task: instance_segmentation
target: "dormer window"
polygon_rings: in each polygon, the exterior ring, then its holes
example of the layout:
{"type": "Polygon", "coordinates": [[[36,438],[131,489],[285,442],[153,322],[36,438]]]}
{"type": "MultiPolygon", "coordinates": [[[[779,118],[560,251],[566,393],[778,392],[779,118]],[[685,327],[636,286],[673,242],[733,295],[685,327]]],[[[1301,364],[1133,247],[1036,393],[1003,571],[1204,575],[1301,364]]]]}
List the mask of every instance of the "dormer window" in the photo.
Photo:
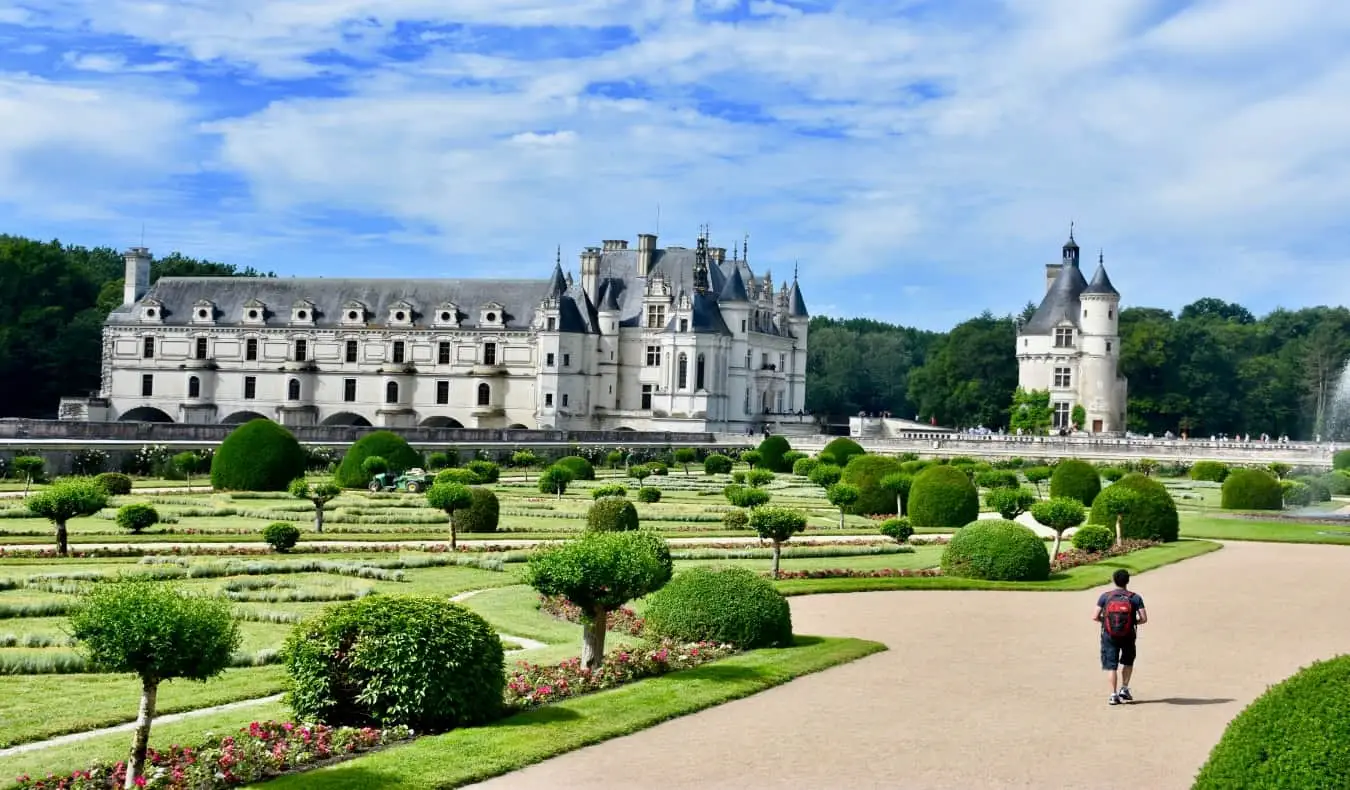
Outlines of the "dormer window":
{"type": "Polygon", "coordinates": [[[315,321],[315,303],[306,299],[301,299],[294,303],[292,307],[291,323],[295,325],[313,326],[315,321]]]}
{"type": "Polygon", "coordinates": [[[504,307],[501,303],[490,302],[480,307],[480,323],[482,326],[501,327],[505,324],[504,307]]]}
{"type": "Polygon", "coordinates": [[[388,323],[393,326],[410,327],[413,322],[413,305],[409,302],[405,300],[400,300],[389,308],[388,323]]]}
{"type": "Polygon", "coordinates": [[[1055,329],[1054,342],[1054,347],[1059,348],[1074,348],[1074,330],[1070,327],[1058,327],[1055,329]]]}
{"type": "Polygon", "coordinates": [[[363,303],[353,300],[347,302],[342,306],[341,319],[341,324],[349,326],[363,326],[367,321],[368,312],[366,307],[363,303]]]}
{"type": "Polygon", "coordinates": [[[195,324],[214,324],[216,313],[216,307],[210,300],[202,299],[195,303],[192,311],[191,322],[195,324]]]}
{"type": "Polygon", "coordinates": [[[148,298],[143,301],[141,305],[141,321],[147,323],[153,323],[158,324],[163,322],[163,304],[156,299],[152,298],[148,298]]]}
{"type": "Polygon", "coordinates": [[[458,328],[459,324],[459,307],[449,301],[438,306],[433,315],[433,325],[440,327],[458,328]]]}
{"type": "Polygon", "coordinates": [[[242,323],[252,325],[261,325],[265,324],[266,318],[266,307],[264,303],[256,299],[250,299],[243,305],[241,319],[242,323]]]}

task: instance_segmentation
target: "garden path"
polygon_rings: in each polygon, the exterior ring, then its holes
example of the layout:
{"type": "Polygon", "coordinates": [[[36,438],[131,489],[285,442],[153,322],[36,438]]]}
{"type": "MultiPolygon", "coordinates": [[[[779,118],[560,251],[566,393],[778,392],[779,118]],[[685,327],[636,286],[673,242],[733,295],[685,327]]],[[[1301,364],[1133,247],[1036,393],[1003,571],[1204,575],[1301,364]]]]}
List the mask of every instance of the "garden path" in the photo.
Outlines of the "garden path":
{"type": "Polygon", "coordinates": [[[1135,705],[1109,708],[1092,615],[1097,593],[900,591],[791,598],[797,633],[855,636],[885,642],[891,650],[771,690],[557,758],[476,786],[489,790],[637,787],[688,788],[1063,788],[1181,790],[1188,787],[1229,720],[1266,689],[1310,662],[1350,651],[1350,629],[1332,613],[1347,591],[1346,547],[1228,542],[1224,550],[1140,575],[1132,585],[1145,599],[1152,622],[1142,627],[1135,705]]]}

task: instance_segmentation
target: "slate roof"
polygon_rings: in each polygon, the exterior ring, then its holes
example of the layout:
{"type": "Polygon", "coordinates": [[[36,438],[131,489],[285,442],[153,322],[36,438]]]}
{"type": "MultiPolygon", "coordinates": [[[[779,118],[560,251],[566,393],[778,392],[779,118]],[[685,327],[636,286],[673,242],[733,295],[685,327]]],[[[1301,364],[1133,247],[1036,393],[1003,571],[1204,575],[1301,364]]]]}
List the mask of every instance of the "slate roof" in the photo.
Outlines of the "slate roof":
{"type": "Polygon", "coordinates": [[[1119,293],[1112,283],[1107,273],[1103,263],[1099,258],[1099,263],[1097,268],[1091,281],[1082,293],[1089,294],[1098,294],[1119,296],[1119,293]]]}
{"type": "Polygon", "coordinates": [[[797,281],[795,276],[788,295],[789,305],[789,315],[792,317],[808,317],[809,315],[797,281]]]}
{"type": "Polygon", "coordinates": [[[719,302],[748,302],[749,299],[743,278],[738,267],[732,269],[730,276],[726,277],[725,285],[719,291],[719,302]]]}
{"type": "Polygon", "coordinates": [[[1077,265],[1066,264],[1062,268],[1040,305],[1029,321],[1021,329],[1022,334],[1050,334],[1056,326],[1066,320],[1078,327],[1078,317],[1080,313],[1080,296],[1089,285],[1077,265]]]}

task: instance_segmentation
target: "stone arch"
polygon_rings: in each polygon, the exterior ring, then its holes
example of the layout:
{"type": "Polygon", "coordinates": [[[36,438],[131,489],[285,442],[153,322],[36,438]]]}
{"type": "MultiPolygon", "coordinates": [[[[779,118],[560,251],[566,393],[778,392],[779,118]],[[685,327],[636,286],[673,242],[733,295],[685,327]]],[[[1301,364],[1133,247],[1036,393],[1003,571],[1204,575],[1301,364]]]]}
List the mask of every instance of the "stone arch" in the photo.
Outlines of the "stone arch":
{"type": "Polygon", "coordinates": [[[634,428],[626,426],[618,426],[615,430],[623,432],[634,432],[635,430],[634,428]]]}
{"type": "Polygon", "coordinates": [[[351,426],[370,427],[372,424],[369,419],[359,414],[351,412],[338,412],[323,419],[321,424],[335,426],[351,426]]]}
{"type": "Polygon", "coordinates": [[[134,408],[124,413],[119,417],[119,421],[144,422],[170,423],[174,422],[173,418],[168,414],[159,408],[147,406],[143,406],[134,408]]]}
{"type": "Polygon", "coordinates": [[[508,430],[531,430],[527,425],[516,423],[509,426],[508,430]]]}
{"type": "Polygon", "coordinates": [[[463,428],[462,423],[455,419],[447,416],[433,416],[425,419],[419,424],[423,427],[436,428],[463,428]]]}
{"type": "Polygon", "coordinates": [[[257,419],[269,419],[265,415],[252,411],[241,411],[230,414],[221,420],[221,424],[242,424],[257,419]]]}

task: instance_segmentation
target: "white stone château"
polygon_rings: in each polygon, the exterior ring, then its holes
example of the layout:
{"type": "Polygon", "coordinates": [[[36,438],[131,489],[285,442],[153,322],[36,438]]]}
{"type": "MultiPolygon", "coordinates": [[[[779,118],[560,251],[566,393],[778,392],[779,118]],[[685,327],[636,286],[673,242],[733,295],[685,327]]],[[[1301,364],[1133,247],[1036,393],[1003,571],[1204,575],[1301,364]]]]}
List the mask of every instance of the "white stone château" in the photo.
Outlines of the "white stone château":
{"type": "Polygon", "coordinates": [[[97,397],[63,399],[63,419],[236,423],[261,416],[289,425],[353,425],[584,430],[743,431],[763,425],[767,415],[796,413],[804,408],[808,314],[796,276],[776,290],[770,271],[758,277],[748,264],[745,246],[730,258],[701,232],[695,248],[658,247],[655,234],[639,234],[636,249],[620,239],[581,252],[579,281],[564,273],[559,255],[549,278],[539,280],[166,277],[149,284],[150,252],[141,246],[127,250],[124,304],[111,313],[104,327],[102,385],[97,397]]]}
{"type": "Polygon", "coordinates": [[[1016,352],[1019,368],[1019,385],[1026,390],[1048,390],[1051,396],[1052,424],[1055,429],[1073,429],[1072,412],[1074,405],[1083,405],[1087,420],[1077,428],[1093,433],[1122,433],[1126,427],[1127,381],[1119,373],[1120,338],[1118,329],[1120,296],[1107,274],[1101,254],[1092,281],[1086,280],[1080,268],[1080,250],[1071,230],[1059,263],[1046,265],[1046,295],[1032,317],[1019,327],[1016,352]]]}

